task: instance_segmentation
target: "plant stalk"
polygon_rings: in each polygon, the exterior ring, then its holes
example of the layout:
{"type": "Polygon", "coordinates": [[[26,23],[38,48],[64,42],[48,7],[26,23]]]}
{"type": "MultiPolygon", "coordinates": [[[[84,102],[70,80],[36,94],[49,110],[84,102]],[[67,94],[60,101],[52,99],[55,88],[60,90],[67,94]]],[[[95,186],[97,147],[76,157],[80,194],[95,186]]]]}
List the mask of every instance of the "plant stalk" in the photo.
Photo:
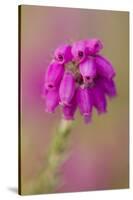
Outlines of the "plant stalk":
{"type": "Polygon", "coordinates": [[[41,170],[39,175],[37,177],[29,186],[24,189],[22,193],[27,194],[34,194],[51,193],[56,192],[56,190],[59,184],[60,180],[60,168],[64,160],[66,159],[68,146],[70,133],[71,131],[73,122],[71,121],[66,120],[62,119],[59,127],[53,137],[50,148],[48,152],[45,164],[45,167],[41,170]]]}

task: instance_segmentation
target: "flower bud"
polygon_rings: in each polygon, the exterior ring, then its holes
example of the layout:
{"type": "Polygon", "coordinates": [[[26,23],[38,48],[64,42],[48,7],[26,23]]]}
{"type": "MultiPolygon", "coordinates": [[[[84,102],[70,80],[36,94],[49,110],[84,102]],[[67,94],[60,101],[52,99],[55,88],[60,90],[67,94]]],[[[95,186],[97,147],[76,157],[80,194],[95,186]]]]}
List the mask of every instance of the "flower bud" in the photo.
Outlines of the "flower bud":
{"type": "Polygon", "coordinates": [[[60,99],[61,100],[60,104],[65,105],[70,105],[70,103],[74,95],[75,91],[75,80],[73,74],[70,72],[66,72],[64,75],[60,85],[59,91],[60,99]]]}
{"type": "Polygon", "coordinates": [[[113,67],[111,63],[105,58],[103,56],[97,55],[95,58],[96,66],[97,64],[97,71],[99,75],[108,79],[112,79],[115,75],[115,72],[113,67]]]}
{"type": "Polygon", "coordinates": [[[48,67],[47,71],[45,75],[45,85],[46,89],[51,90],[58,86],[63,76],[64,72],[64,66],[56,62],[52,62],[48,67]]]}

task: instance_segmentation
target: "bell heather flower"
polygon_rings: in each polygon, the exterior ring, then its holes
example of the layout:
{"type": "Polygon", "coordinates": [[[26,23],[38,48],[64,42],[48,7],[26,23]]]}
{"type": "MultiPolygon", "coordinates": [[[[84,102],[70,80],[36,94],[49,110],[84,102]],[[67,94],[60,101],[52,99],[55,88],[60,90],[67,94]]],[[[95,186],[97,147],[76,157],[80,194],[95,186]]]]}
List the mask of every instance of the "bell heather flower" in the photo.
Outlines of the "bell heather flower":
{"type": "Polygon", "coordinates": [[[62,105],[70,105],[70,103],[74,95],[75,91],[75,80],[73,74],[70,72],[66,72],[64,75],[60,85],[59,91],[60,99],[62,105]]]}
{"type": "Polygon", "coordinates": [[[75,114],[78,108],[86,123],[90,122],[93,110],[95,107],[99,114],[107,112],[107,96],[111,98],[116,96],[117,92],[114,80],[115,75],[115,71],[111,63],[99,53],[103,47],[102,43],[99,39],[93,38],[95,39],[82,40],[75,42],[71,45],[67,44],[59,46],[54,53],[54,58],[48,67],[47,71],[45,75],[44,92],[46,108],[46,111],[50,112],[54,112],[57,106],[62,107],[62,111],[64,119],[69,120],[73,120],[75,114]]]}
{"type": "Polygon", "coordinates": [[[90,57],[84,61],[79,65],[79,69],[82,76],[85,82],[88,81],[88,83],[93,81],[93,80],[96,76],[96,67],[94,58],[90,57]]]}
{"type": "Polygon", "coordinates": [[[45,100],[46,112],[52,113],[53,112],[54,112],[56,107],[58,106],[59,102],[59,94],[57,89],[53,89],[55,90],[48,91],[48,93],[46,95],[45,100]]]}
{"type": "Polygon", "coordinates": [[[58,86],[61,80],[64,73],[64,66],[60,64],[57,62],[53,62],[55,61],[51,62],[49,66],[48,67],[47,71],[45,75],[45,85],[46,89],[50,90],[58,86]]]}
{"type": "Polygon", "coordinates": [[[107,112],[106,111],[107,103],[106,101],[105,94],[102,87],[99,85],[97,85],[92,88],[91,89],[93,101],[93,104],[97,110],[99,114],[107,112]]]}
{"type": "Polygon", "coordinates": [[[100,51],[103,47],[103,45],[99,39],[94,38],[92,39],[86,40],[87,54],[90,55],[94,55],[100,51]]]}
{"type": "Polygon", "coordinates": [[[71,45],[65,44],[60,46],[55,50],[54,54],[55,58],[59,63],[63,64],[68,62],[72,60],[71,45]]]}
{"type": "Polygon", "coordinates": [[[103,89],[105,93],[106,94],[111,98],[116,96],[117,94],[116,87],[114,81],[115,80],[110,79],[112,80],[109,80],[105,78],[103,78],[103,79],[98,81],[98,85],[99,83],[103,89]]]}
{"type": "Polygon", "coordinates": [[[112,65],[107,59],[100,55],[96,55],[95,57],[95,61],[97,65],[97,71],[99,75],[109,79],[111,79],[115,76],[115,72],[113,67],[112,65]]]}
{"type": "Polygon", "coordinates": [[[74,119],[74,115],[77,108],[76,95],[76,91],[75,94],[70,103],[70,105],[64,105],[63,108],[63,117],[67,120],[73,120],[74,119]]]}
{"type": "Polygon", "coordinates": [[[83,40],[84,41],[79,41],[75,42],[72,46],[72,53],[74,61],[78,61],[76,62],[80,63],[85,59],[87,54],[86,55],[87,51],[85,41],[83,40]]]}
{"type": "Polygon", "coordinates": [[[85,88],[79,87],[77,91],[77,104],[78,104],[81,115],[84,117],[84,121],[87,123],[90,122],[91,118],[92,106],[92,97],[91,93],[88,88],[85,88]]]}

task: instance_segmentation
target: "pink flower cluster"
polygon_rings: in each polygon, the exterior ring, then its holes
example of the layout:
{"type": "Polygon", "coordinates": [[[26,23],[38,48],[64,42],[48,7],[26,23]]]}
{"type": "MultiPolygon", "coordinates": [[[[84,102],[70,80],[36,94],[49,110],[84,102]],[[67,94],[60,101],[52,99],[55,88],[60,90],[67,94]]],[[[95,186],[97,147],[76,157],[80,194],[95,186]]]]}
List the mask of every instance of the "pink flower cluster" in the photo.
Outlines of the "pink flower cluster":
{"type": "Polygon", "coordinates": [[[72,45],[68,44],[64,44],[60,46],[55,50],[53,58],[47,69],[45,76],[44,91],[46,111],[51,113],[54,112],[57,106],[60,105],[62,109],[63,116],[66,120],[70,120],[74,119],[74,114],[78,108],[86,123],[90,122],[92,113],[93,106],[97,109],[98,113],[105,113],[107,109],[107,96],[111,98],[112,97],[116,96],[116,89],[115,84],[113,79],[115,75],[114,69],[111,63],[105,58],[99,54],[103,46],[102,42],[98,39],[93,38],[93,39],[82,40],[74,43],[72,45]]]}

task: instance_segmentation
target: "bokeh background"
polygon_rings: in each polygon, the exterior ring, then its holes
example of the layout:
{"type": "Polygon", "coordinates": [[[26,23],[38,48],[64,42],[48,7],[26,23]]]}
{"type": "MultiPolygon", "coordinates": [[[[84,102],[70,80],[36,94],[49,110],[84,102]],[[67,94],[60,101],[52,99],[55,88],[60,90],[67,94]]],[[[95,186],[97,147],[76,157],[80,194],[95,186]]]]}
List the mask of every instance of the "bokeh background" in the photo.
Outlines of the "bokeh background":
{"type": "Polygon", "coordinates": [[[51,114],[45,113],[45,105],[41,95],[45,71],[52,57],[54,49],[64,42],[72,42],[76,40],[92,37],[100,38],[104,42],[104,47],[102,54],[111,60],[115,68],[117,75],[115,79],[116,81],[118,96],[108,103],[108,113],[102,116],[98,116],[94,110],[92,124],[86,125],[82,120],[80,114],[76,114],[76,124],[71,134],[70,155],[68,159],[62,167],[63,184],[58,188],[56,192],[63,192],[84,191],[106,189],[112,189],[127,188],[129,179],[129,165],[128,161],[129,139],[129,54],[129,13],[127,12],[82,9],[32,6],[24,6],[21,6],[21,97],[21,179],[22,192],[23,186],[35,177],[45,163],[45,156],[52,138],[53,133],[59,123],[61,116],[60,110],[58,108],[55,114],[51,114]]]}

